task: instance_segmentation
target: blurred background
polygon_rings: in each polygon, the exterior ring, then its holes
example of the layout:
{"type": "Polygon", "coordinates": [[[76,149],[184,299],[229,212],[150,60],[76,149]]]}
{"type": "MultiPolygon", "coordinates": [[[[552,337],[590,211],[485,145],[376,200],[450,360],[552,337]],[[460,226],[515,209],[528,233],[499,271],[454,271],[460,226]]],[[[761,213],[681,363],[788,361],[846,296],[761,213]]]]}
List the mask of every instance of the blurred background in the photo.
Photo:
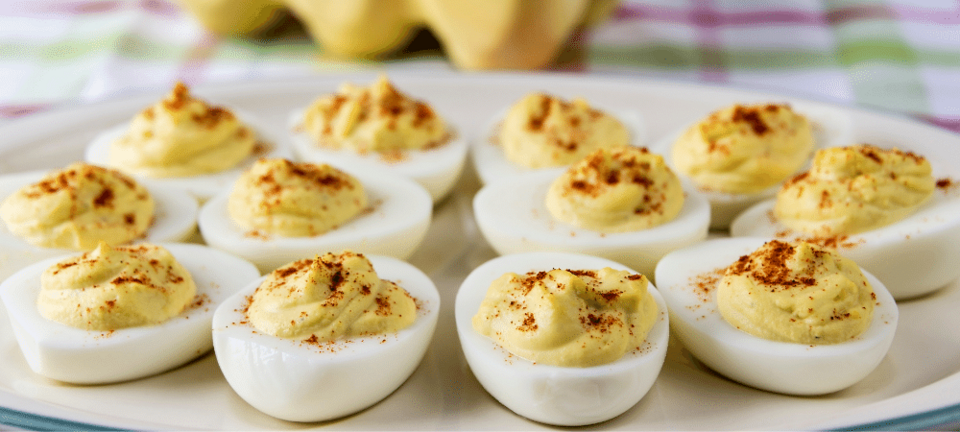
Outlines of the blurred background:
{"type": "Polygon", "coordinates": [[[451,1],[447,0],[28,0],[0,1],[0,122],[69,103],[88,102],[130,93],[168,89],[177,79],[188,84],[247,82],[377,70],[449,75],[464,70],[535,70],[561,73],[628,76],[693,81],[764,90],[902,113],[960,133],[960,0],[783,0],[771,1],[703,0],[567,0],[548,2],[520,0],[451,1]]]}

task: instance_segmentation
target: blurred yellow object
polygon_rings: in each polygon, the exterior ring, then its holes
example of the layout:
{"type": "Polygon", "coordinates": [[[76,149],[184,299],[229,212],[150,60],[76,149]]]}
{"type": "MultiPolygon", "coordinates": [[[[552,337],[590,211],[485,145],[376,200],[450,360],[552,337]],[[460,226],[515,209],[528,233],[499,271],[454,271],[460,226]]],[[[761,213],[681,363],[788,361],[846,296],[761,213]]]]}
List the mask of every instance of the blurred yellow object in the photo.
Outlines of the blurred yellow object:
{"type": "Polygon", "coordinates": [[[463,69],[537,69],[552,63],[574,31],[597,23],[609,15],[620,0],[571,0],[549,1],[513,0],[299,0],[180,0],[181,4],[214,32],[231,35],[248,35],[260,33],[272,27],[289,13],[301,21],[313,38],[332,54],[346,57],[377,58],[403,48],[422,27],[430,29],[454,63],[463,69]]]}

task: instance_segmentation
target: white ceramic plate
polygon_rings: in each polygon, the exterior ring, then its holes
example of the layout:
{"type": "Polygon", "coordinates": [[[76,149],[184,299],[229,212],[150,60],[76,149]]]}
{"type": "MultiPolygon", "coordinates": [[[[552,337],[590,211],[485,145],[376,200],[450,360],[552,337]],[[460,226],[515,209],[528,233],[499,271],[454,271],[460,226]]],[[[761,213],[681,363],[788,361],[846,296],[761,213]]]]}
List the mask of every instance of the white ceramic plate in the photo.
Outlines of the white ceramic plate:
{"type": "MultiPolygon", "coordinates": [[[[433,222],[425,241],[409,260],[432,278],[441,294],[440,322],[431,345],[419,368],[406,383],[380,403],[360,413],[332,422],[308,425],[279,421],[254,410],[229,388],[211,354],[181,368],[143,380],[105,386],[68,386],[41,378],[30,371],[13,338],[7,316],[0,316],[0,422],[25,429],[87,429],[91,428],[269,430],[329,427],[342,430],[385,429],[470,429],[527,430],[548,428],[513,414],[485,392],[472,375],[462,355],[453,322],[453,306],[457,287],[472,269],[496,255],[478,233],[471,214],[470,200],[480,185],[474,174],[464,175],[453,194],[435,207],[433,222]]],[[[591,429],[620,430],[828,429],[861,426],[867,429],[921,429],[960,424],[960,349],[956,329],[960,327],[960,282],[929,295],[900,304],[900,323],[890,353],[867,379],[844,391],[820,397],[791,397],[760,391],[726,380],[699,363],[673,339],[663,368],[651,391],[627,413],[591,429]]],[[[784,96],[666,81],[530,74],[444,74],[425,77],[393,74],[396,84],[428,101],[453,122],[464,127],[464,136],[477,136],[495,113],[530,91],[547,91],[568,96],[582,95],[601,105],[633,107],[645,117],[651,143],[717,108],[743,99],[791,100],[784,96]]],[[[34,115],[0,127],[0,173],[46,168],[81,159],[84,146],[99,132],[124,120],[163,93],[161,88],[156,93],[34,115]]],[[[909,149],[928,156],[938,177],[960,178],[960,136],[899,117],[859,110],[849,110],[854,140],[909,149]]],[[[290,110],[309,104],[311,96],[334,91],[342,81],[370,81],[371,75],[200,87],[195,90],[201,96],[258,115],[266,127],[283,128],[290,110]]]]}

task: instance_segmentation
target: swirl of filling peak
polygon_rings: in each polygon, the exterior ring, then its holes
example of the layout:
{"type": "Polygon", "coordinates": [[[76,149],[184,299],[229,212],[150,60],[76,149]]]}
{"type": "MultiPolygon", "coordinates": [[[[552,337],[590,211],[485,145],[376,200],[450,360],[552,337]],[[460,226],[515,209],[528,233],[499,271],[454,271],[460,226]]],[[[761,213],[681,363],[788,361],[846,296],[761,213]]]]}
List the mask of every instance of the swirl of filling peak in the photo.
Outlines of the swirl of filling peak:
{"type": "Polygon", "coordinates": [[[658,306],[648,290],[648,281],[644,275],[608,268],[597,270],[560,270],[531,272],[524,275],[506,273],[491,283],[478,311],[472,319],[472,326],[479,333],[492,339],[509,352],[534,362],[557,366],[578,367],[590,367],[614,362],[630,351],[639,349],[657,318],[658,306]]]}
{"type": "Polygon", "coordinates": [[[308,340],[313,343],[332,341],[345,338],[396,332],[413,324],[417,311],[416,302],[407,291],[390,281],[380,279],[369,260],[361,254],[346,251],[340,254],[328,253],[314,258],[295,261],[273,271],[256,290],[245,312],[250,322],[260,332],[283,338],[308,340]]]}
{"type": "Polygon", "coordinates": [[[451,134],[442,118],[435,113],[426,103],[413,99],[397,90],[382,74],[379,79],[368,87],[362,87],[347,83],[343,84],[337,93],[320,97],[304,112],[303,129],[319,146],[334,149],[349,149],[357,153],[376,152],[390,152],[408,150],[422,150],[441,146],[450,140],[451,134]]]}
{"type": "Polygon", "coordinates": [[[768,340],[808,344],[832,344],[847,341],[862,334],[870,325],[876,300],[871,286],[855,263],[831,250],[805,242],[791,243],[774,240],[767,243],[749,255],[743,256],[726,270],[717,290],[718,309],[724,319],[739,330],[768,340]]]}
{"type": "Polygon", "coordinates": [[[878,228],[900,220],[915,212],[932,195],[936,185],[929,162],[923,157],[896,149],[886,150],[868,144],[848,147],[822,149],[817,152],[811,169],[786,182],[778,193],[774,210],[776,218],[791,229],[816,235],[850,235],[878,228]]]}
{"type": "Polygon", "coordinates": [[[686,130],[674,144],[672,152],[672,159],[679,172],[689,177],[702,189],[734,194],[747,194],[759,192],[783,181],[803,167],[815,147],[810,124],[805,117],[796,113],[787,105],[768,104],[748,106],[735,105],[716,112],[686,130]]]}
{"type": "Polygon", "coordinates": [[[178,83],[164,99],[140,112],[131,122],[126,134],[112,143],[109,155],[109,165],[139,175],[151,177],[182,177],[220,172],[235,167],[254,152],[257,139],[255,132],[238,120],[233,113],[222,107],[209,105],[202,100],[192,97],[184,84],[178,83]]]}
{"type": "Polygon", "coordinates": [[[126,243],[143,236],[152,222],[155,204],[153,199],[144,187],[129,177],[117,171],[82,163],[75,163],[63,169],[49,173],[38,182],[22,188],[4,200],[0,207],[0,217],[10,231],[31,244],[42,247],[88,250],[96,246],[101,240],[113,245],[126,243]]]}
{"type": "Polygon", "coordinates": [[[111,247],[102,241],[94,250],[60,262],[46,269],[41,277],[41,290],[38,300],[39,312],[47,319],[85,330],[107,331],[130,327],[159,324],[181,313],[195,301],[196,286],[189,272],[163,247],[149,244],[111,247]]]}
{"type": "Polygon", "coordinates": [[[622,232],[643,230],[668,222],[678,215],[684,204],[684,193],[679,179],[666,165],[662,157],[637,147],[620,147],[608,149],[599,149],[569,168],[550,185],[545,202],[548,210],[555,219],[579,227],[602,232],[622,232]]]}
{"type": "Polygon", "coordinates": [[[260,159],[238,178],[228,198],[228,213],[237,224],[246,229],[289,237],[315,236],[333,229],[357,215],[367,206],[367,196],[361,183],[351,175],[325,164],[297,163],[284,159],[260,159]]]}
{"type": "Polygon", "coordinates": [[[509,161],[528,168],[540,168],[567,165],[581,159],[599,148],[629,145],[629,134],[625,126],[614,117],[591,107],[584,99],[578,98],[570,102],[546,94],[532,93],[515,103],[506,114],[500,129],[499,140],[509,161]]]}

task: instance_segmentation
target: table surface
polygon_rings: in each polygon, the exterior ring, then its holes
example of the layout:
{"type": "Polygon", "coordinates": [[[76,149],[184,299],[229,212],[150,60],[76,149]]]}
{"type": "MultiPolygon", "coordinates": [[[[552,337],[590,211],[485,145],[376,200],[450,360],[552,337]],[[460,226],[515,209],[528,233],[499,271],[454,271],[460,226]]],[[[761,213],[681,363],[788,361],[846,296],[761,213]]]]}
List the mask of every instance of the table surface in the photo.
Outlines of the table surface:
{"type": "MultiPolygon", "coordinates": [[[[725,0],[623,0],[607,21],[574,38],[554,70],[574,73],[669,78],[731,85],[901,112],[960,133],[960,0],[787,0],[752,2],[725,0]]],[[[380,62],[360,62],[331,58],[300,30],[281,31],[270,40],[250,40],[215,36],[172,0],[13,0],[0,3],[0,119],[10,119],[67,103],[86,102],[164,88],[178,80],[191,84],[268,80],[380,69],[442,74],[456,70],[438,50],[417,51],[402,58],[380,62]]]]}

